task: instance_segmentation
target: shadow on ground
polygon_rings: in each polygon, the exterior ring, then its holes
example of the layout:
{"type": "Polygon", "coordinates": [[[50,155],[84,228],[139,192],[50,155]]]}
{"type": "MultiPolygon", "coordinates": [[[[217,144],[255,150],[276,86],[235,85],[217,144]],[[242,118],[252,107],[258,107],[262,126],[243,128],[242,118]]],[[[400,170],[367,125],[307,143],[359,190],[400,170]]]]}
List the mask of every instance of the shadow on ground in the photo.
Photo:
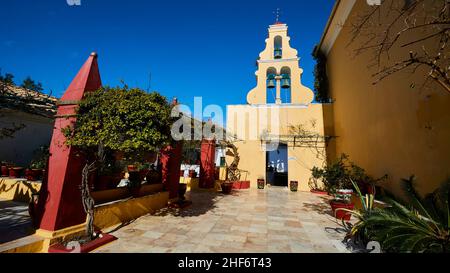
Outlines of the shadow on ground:
{"type": "Polygon", "coordinates": [[[31,219],[28,212],[28,204],[11,201],[0,201],[0,244],[12,241],[29,235],[33,234],[35,230],[32,225],[31,219]]]}
{"type": "Polygon", "coordinates": [[[315,203],[311,203],[305,202],[303,205],[304,208],[308,211],[314,211],[320,214],[324,215],[328,215],[334,217],[331,207],[329,203],[329,198],[325,197],[319,197],[321,200],[321,202],[315,203]]]}
{"type": "MultiPolygon", "coordinates": [[[[155,216],[162,216],[171,215],[177,217],[192,217],[199,216],[205,214],[209,211],[213,210],[217,208],[216,203],[226,196],[220,193],[210,192],[195,191],[187,194],[187,200],[193,201],[191,205],[185,208],[173,208],[167,207],[160,210],[153,214],[155,216]]],[[[234,191],[231,195],[237,196],[240,194],[234,191]]]]}

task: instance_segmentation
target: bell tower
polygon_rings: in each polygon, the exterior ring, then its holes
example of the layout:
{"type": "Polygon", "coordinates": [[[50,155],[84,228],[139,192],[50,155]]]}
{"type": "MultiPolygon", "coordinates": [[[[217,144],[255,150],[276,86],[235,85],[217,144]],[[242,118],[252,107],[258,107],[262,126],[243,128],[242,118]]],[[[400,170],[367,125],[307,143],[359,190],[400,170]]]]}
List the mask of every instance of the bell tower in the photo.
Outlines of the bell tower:
{"type": "Polygon", "coordinates": [[[257,79],[257,86],[248,93],[247,98],[247,102],[252,105],[263,104],[296,104],[307,105],[312,102],[314,95],[312,90],[306,87],[301,84],[301,78],[303,71],[299,66],[299,62],[298,51],[290,47],[290,38],[288,35],[288,28],[286,24],[278,22],[268,28],[268,37],[265,41],[267,47],[261,52],[257,61],[258,69],[255,74],[257,79]]]}

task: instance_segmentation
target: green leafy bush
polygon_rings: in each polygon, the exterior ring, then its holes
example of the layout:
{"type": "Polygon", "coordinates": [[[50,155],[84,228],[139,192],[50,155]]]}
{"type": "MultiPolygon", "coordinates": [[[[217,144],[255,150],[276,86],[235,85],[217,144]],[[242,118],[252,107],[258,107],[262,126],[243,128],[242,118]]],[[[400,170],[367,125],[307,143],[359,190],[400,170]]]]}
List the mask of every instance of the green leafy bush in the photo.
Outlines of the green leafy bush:
{"type": "Polygon", "coordinates": [[[62,130],[63,134],[67,137],[67,144],[72,146],[79,147],[85,150],[96,149],[99,145],[103,146],[105,150],[114,151],[120,151],[125,153],[127,157],[137,161],[147,153],[157,151],[164,145],[170,143],[172,118],[170,116],[171,110],[171,106],[163,96],[155,92],[151,93],[147,93],[139,89],[130,89],[126,86],[123,88],[114,88],[106,87],[94,92],[88,92],[81,102],[77,111],[78,117],[77,121],[73,128],[69,127],[62,130]]]}
{"type": "Polygon", "coordinates": [[[384,252],[396,252],[417,253],[428,252],[432,253],[441,252],[450,252],[450,220],[449,199],[450,180],[445,182],[439,189],[423,198],[420,197],[415,190],[413,183],[416,178],[412,177],[411,178],[402,180],[404,191],[407,196],[405,204],[399,202],[392,199],[387,200],[389,207],[385,208],[366,209],[359,212],[358,222],[353,227],[349,237],[357,238],[363,242],[376,241],[380,243],[384,252]]]}
{"type": "Polygon", "coordinates": [[[383,177],[376,179],[368,175],[365,170],[349,160],[349,156],[343,153],[337,160],[327,165],[323,168],[315,167],[312,168],[312,177],[317,180],[322,179],[324,186],[325,190],[331,194],[335,194],[337,190],[342,189],[353,189],[353,182],[356,182],[360,187],[368,185],[374,187],[376,183],[386,179],[388,175],[384,175],[383,177]]]}
{"type": "Polygon", "coordinates": [[[34,153],[34,157],[29,166],[32,169],[45,169],[47,165],[47,163],[49,156],[49,147],[47,146],[42,146],[35,150],[34,153]]]}

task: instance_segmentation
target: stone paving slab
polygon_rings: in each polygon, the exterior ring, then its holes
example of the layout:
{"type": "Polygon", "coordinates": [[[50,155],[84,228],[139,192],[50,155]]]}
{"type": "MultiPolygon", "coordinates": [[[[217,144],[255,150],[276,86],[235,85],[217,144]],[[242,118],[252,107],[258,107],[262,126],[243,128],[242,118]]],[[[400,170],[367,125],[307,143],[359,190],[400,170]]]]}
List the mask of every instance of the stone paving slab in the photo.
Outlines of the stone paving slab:
{"type": "Polygon", "coordinates": [[[33,234],[34,230],[32,226],[31,219],[28,212],[28,204],[26,203],[15,202],[10,200],[0,199],[0,244],[8,242],[33,234]]]}
{"type": "Polygon", "coordinates": [[[274,187],[263,190],[253,189],[233,192],[232,196],[208,192],[194,192],[186,194],[194,205],[182,210],[165,208],[154,215],[143,216],[132,223],[112,233],[120,239],[93,252],[99,253],[121,253],[125,252],[152,253],[301,253],[336,253],[349,252],[342,242],[345,234],[331,214],[331,209],[327,202],[329,197],[305,192],[291,192],[286,188],[279,188],[274,187]]]}

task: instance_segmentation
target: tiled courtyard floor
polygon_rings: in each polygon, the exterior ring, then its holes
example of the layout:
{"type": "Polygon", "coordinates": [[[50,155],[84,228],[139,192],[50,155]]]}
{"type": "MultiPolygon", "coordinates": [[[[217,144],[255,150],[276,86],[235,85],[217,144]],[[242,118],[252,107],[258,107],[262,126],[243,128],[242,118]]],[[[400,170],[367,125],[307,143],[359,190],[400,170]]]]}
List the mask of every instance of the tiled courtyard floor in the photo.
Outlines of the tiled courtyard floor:
{"type": "Polygon", "coordinates": [[[15,240],[29,235],[34,232],[29,215],[28,210],[28,204],[22,203],[6,200],[0,199],[0,244],[15,240]]]}
{"type": "Polygon", "coordinates": [[[257,252],[282,253],[330,253],[349,252],[341,242],[345,233],[331,215],[330,207],[326,201],[328,197],[305,192],[292,193],[286,188],[272,188],[264,190],[252,190],[238,191],[229,196],[207,192],[195,192],[186,194],[193,201],[193,205],[183,210],[165,209],[154,215],[149,215],[139,218],[134,222],[112,233],[118,240],[95,251],[102,253],[144,252],[163,253],[175,252],[190,253],[206,252],[227,253],[257,252]]]}

